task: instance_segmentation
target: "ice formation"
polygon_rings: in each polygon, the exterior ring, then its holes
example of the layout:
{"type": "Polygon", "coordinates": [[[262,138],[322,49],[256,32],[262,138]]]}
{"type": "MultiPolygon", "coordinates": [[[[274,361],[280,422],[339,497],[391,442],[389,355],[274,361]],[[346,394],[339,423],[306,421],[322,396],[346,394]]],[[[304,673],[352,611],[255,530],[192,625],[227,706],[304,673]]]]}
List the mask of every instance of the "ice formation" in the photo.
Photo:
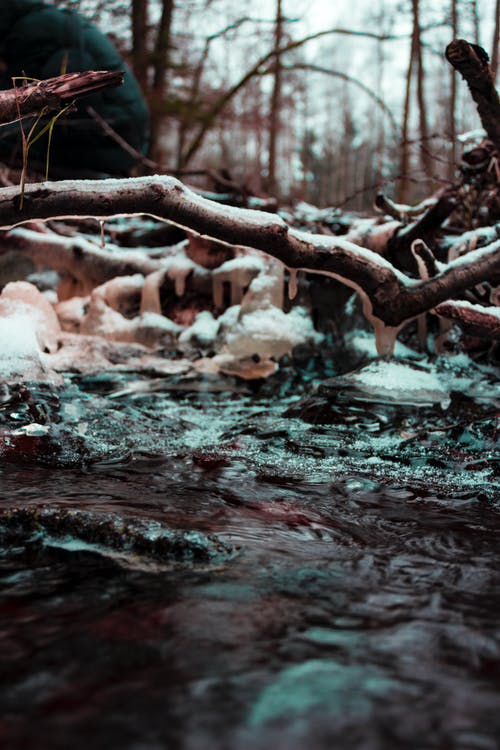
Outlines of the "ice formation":
{"type": "Polygon", "coordinates": [[[379,402],[421,406],[439,404],[443,409],[447,408],[450,402],[450,394],[448,389],[439,377],[434,369],[420,369],[414,366],[393,361],[378,360],[369,364],[357,371],[350,373],[342,378],[342,382],[355,388],[359,393],[361,399],[379,402]]]}
{"type": "Polygon", "coordinates": [[[295,299],[297,292],[297,279],[298,273],[297,269],[291,268],[289,271],[288,294],[290,300],[295,299]]]}
{"type": "Polygon", "coordinates": [[[266,264],[263,258],[253,254],[246,254],[227,261],[212,271],[213,289],[213,297],[215,308],[222,308],[223,304],[223,295],[224,283],[230,284],[230,305],[232,306],[240,303],[245,292],[254,278],[265,271],[266,264]]]}
{"type": "MultiPolygon", "coordinates": [[[[52,352],[49,366],[58,370],[93,371],[87,360],[93,360],[94,371],[122,365],[129,356],[140,370],[148,356],[151,369],[162,373],[161,360],[153,354],[155,348],[184,352],[191,358],[194,371],[207,373],[226,372],[245,378],[265,377],[276,370],[278,360],[299,344],[318,341],[322,338],[314,329],[308,312],[303,307],[295,307],[288,313],[284,313],[285,268],[282,263],[258,251],[228,248],[236,256],[214,267],[214,263],[223,259],[225,253],[217,246],[210,255],[209,267],[202,266],[186,254],[190,245],[185,241],[165,251],[158,270],[115,277],[93,288],[89,295],[78,295],[79,285],[61,284],[58,290],[60,299],[52,305],[33,285],[23,282],[7,285],[0,299],[0,336],[4,351],[4,362],[10,361],[9,371],[22,376],[32,362],[34,375],[49,365],[41,360],[42,352],[52,352]],[[176,321],[190,321],[189,325],[181,325],[163,314],[160,293],[167,279],[172,283],[175,298],[185,295],[187,278],[191,276],[190,293],[199,292],[208,309],[201,310],[190,302],[176,310],[176,321]],[[211,280],[212,284],[212,306],[209,297],[211,280]]],[[[290,292],[296,283],[296,271],[290,271],[290,292]]]]}
{"type": "Polygon", "coordinates": [[[150,312],[141,314],[130,320],[108,306],[99,297],[91,300],[89,310],[82,322],[81,331],[116,341],[137,342],[153,347],[162,344],[170,344],[174,341],[181,328],[168,318],[160,314],[150,312]]]}

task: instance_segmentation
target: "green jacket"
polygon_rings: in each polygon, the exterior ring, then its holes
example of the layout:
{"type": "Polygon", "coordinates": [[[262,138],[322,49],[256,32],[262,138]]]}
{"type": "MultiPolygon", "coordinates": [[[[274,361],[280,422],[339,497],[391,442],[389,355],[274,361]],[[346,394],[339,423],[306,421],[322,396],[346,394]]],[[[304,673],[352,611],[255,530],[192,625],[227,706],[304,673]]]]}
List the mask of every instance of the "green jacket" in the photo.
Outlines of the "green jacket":
{"type": "MultiPolygon", "coordinates": [[[[132,167],[136,160],[103,131],[102,127],[85,110],[89,105],[128,143],[141,154],[145,154],[148,146],[149,120],[147,108],[139,87],[131,72],[109,39],[92,24],[76,13],[66,9],[59,9],[37,0],[0,0],[0,57],[7,67],[0,82],[0,88],[11,88],[11,76],[26,76],[38,79],[45,79],[62,73],[89,70],[121,70],[125,73],[123,86],[81,99],[77,105],[78,111],[57,121],[52,138],[50,156],[51,163],[76,169],[81,168],[105,173],[126,174],[132,167]]],[[[0,159],[12,150],[15,127],[0,128],[0,159]]],[[[30,150],[30,158],[44,160],[47,142],[43,137],[30,150]]]]}

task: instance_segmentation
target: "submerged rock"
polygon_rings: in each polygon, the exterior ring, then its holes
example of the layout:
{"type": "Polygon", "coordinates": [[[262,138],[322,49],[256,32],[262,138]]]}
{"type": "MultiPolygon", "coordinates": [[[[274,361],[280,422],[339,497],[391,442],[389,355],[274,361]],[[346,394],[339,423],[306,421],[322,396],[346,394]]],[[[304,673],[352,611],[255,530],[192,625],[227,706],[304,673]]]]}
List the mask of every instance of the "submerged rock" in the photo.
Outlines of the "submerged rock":
{"type": "Polygon", "coordinates": [[[344,665],[331,659],[312,659],[302,663],[288,667],[278,674],[274,682],[264,689],[252,708],[249,719],[249,726],[254,727],[273,722],[294,722],[312,714],[317,717],[326,715],[332,718],[346,716],[361,718],[370,713],[374,698],[390,691],[394,684],[374,668],[355,665],[344,665]]]}
{"type": "Polygon", "coordinates": [[[234,549],[214,536],[203,534],[197,531],[185,531],[173,530],[158,522],[124,518],[115,514],[86,511],[30,507],[8,509],[0,512],[0,537],[4,543],[17,544],[21,543],[44,547],[53,547],[72,552],[85,552],[106,557],[127,568],[152,570],[168,568],[174,565],[196,565],[212,563],[220,563],[229,558],[234,549]]]}

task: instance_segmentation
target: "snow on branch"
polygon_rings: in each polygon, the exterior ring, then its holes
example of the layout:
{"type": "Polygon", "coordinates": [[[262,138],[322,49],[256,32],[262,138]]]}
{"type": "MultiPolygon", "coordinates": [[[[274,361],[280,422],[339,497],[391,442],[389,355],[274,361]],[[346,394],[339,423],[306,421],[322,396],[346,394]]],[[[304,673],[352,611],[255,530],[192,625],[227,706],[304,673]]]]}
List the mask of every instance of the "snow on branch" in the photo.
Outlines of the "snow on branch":
{"type": "Polygon", "coordinates": [[[391,353],[397,333],[405,323],[468,288],[500,274],[500,240],[467,254],[444,266],[432,278],[419,280],[408,277],[380,255],[343,238],[312,234],[292,229],[279,216],[263,212],[220,205],[196,194],[174,178],[165,176],[141,177],[143,178],[46,182],[26,186],[22,211],[20,189],[7,187],[0,191],[0,226],[6,229],[34,220],[91,217],[105,219],[120,215],[128,216],[144,214],[169,222],[206,238],[231,245],[258,249],[280,260],[289,268],[332,276],[356,290],[362,298],[365,315],[374,327],[379,354],[391,353]]]}
{"type": "Polygon", "coordinates": [[[468,302],[464,300],[451,300],[442,303],[436,307],[436,313],[441,316],[451,319],[458,323],[468,334],[483,337],[487,336],[492,340],[500,340],[500,308],[494,306],[490,307],[486,307],[468,302]]]}

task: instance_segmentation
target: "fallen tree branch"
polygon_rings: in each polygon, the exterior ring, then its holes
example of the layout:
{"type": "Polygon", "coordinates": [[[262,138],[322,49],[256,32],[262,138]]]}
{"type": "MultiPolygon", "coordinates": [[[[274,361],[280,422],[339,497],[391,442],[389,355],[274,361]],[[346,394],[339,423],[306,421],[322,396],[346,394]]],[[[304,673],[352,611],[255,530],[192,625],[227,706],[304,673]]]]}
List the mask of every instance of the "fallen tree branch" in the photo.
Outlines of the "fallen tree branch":
{"type": "Polygon", "coordinates": [[[30,116],[37,115],[44,110],[59,110],[63,108],[74,100],[97,92],[107,88],[119,86],[123,83],[123,71],[87,71],[70,73],[14,88],[0,92],[0,124],[6,124],[30,116]]]}
{"type": "Polygon", "coordinates": [[[416,240],[421,240],[427,244],[433,244],[435,236],[444,222],[456,207],[457,201],[454,192],[448,191],[441,196],[435,203],[429,205],[419,217],[413,222],[396,230],[388,241],[385,256],[396,267],[406,271],[415,272],[416,270],[411,251],[412,243],[416,240]]]}
{"type": "Polygon", "coordinates": [[[414,218],[419,216],[425,211],[435,205],[438,201],[438,197],[434,196],[426,199],[415,205],[410,206],[405,204],[397,203],[383,193],[378,193],[375,198],[374,202],[374,206],[376,210],[393,218],[406,225],[410,217],[414,218]]]}
{"type": "Polygon", "coordinates": [[[496,307],[487,307],[460,300],[452,300],[442,303],[436,307],[435,312],[442,317],[448,318],[458,323],[465,332],[472,335],[493,340],[500,340],[500,309],[496,307]]]}
{"type": "Polygon", "coordinates": [[[488,136],[498,151],[500,151],[500,99],[495,87],[492,73],[488,61],[488,55],[481,47],[469,43],[462,39],[454,39],[446,48],[445,55],[450,64],[462,75],[468,86],[472,97],[476,104],[482,124],[488,136]]]}
{"type": "Polygon", "coordinates": [[[278,216],[263,212],[220,205],[198,196],[173,177],[156,176],[144,178],[49,182],[25,186],[25,204],[20,212],[20,192],[18,188],[6,188],[0,191],[0,226],[11,228],[31,220],[66,219],[85,216],[104,219],[116,216],[145,214],[169,222],[207,238],[233,245],[258,249],[280,260],[289,268],[332,276],[356,290],[362,297],[365,315],[374,326],[379,353],[390,353],[397,333],[403,324],[451,297],[500,272],[500,240],[461,257],[441,268],[438,274],[427,280],[411,279],[378,254],[339,237],[309,234],[292,229],[278,216]]]}
{"type": "Polygon", "coordinates": [[[0,233],[0,253],[14,250],[22,252],[29,256],[33,261],[41,266],[47,266],[60,273],[70,273],[81,286],[81,294],[88,294],[96,287],[118,276],[132,275],[139,273],[145,276],[162,268],[162,261],[150,258],[139,251],[125,251],[115,247],[103,249],[96,244],[82,237],[62,237],[53,232],[43,233],[22,227],[8,233],[0,233]]]}

